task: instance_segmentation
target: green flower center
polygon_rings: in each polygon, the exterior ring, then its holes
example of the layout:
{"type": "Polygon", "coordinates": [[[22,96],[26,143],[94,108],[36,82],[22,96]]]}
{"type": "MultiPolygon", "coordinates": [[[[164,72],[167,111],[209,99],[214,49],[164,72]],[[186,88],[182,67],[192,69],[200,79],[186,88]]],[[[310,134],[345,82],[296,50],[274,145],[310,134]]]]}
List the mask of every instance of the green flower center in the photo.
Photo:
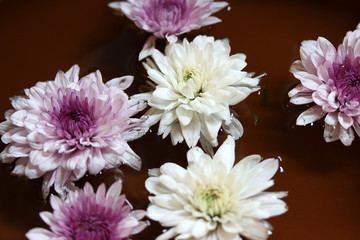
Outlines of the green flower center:
{"type": "Polygon", "coordinates": [[[198,211],[202,212],[211,217],[220,216],[225,213],[229,211],[230,207],[231,198],[229,192],[226,187],[212,186],[200,186],[195,193],[193,200],[193,205],[198,211]]]}
{"type": "Polygon", "coordinates": [[[198,66],[191,66],[189,67],[188,67],[183,70],[178,71],[177,86],[178,90],[181,94],[187,98],[193,99],[197,97],[202,93],[204,84],[205,82],[205,75],[198,66]]]}

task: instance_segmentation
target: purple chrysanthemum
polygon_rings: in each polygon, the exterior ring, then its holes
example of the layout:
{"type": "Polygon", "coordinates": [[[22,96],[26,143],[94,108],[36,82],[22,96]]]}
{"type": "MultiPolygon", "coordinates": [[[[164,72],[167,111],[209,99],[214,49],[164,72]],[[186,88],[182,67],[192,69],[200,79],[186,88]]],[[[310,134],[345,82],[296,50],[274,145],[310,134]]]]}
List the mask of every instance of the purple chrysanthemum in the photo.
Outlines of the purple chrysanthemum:
{"type": "Polygon", "coordinates": [[[355,29],[357,30],[348,32],[343,41],[336,49],[327,39],[320,37],[316,41],[312,40],[302,42],[300,53],[301,59],[294,62],[289,70],[299,79],[301,83],[289,92],[290,102],[297,104],[306,104],[314,102],[316,104],[299,115],[297,119],[297,125],[305,125],[313,122],[325,116],[325,122],[324,137],[327,142],[339,140],[345,145],[351,145],[354,138],[353,128],[357,134],[360,135],[360,29],[355,29]]]}
{"type": "Polygon", "coordinates": [[[53,209],[53,213],[45,211],[40,213],[42,220],[49,226],[51,231],[43,228],[35,228],[26,233],[26,237],[31,240],[68,240],[72,239],[77,240],[120,240],[128,238],[131,235],[136,234],[143,230],[148,225],[140,220],[146,215],[146,211],[140,210],[131,211],[131,207],[125,203],[126,200],[125,195],[120,195],[122,188],[122,183],[117,181],[106,191],[104,183],[100,185],[95,194],[91,185],[86,183],[83,190],[77,191],[70,191],[67,198],[64,202],[58,197],[53,195],[50,199],[50,203],[53,209]]]}
{"type": "Polygon", "coordinates": [[[18,96],[11,99],[13,108],[5,113],[6,121],[0,123],[0,131],[2,141],[8,145],[0,155],[0,161],[4,163],[10,163],[16,160],[16,164],[13,173],[17,175],[24,175],[31,179],[43,176],[43,194],[45,198],[48,194],[49,188],[54,184],[55,189],[59,194],[72,187],[74,181],[82,177],[85,173],[96,174],[105,169],[113,169],[122,164],[126,164],[139,171],[141,164],[140,158],[130,148],[127,141],[141,137],[149,129],[141,120],[131,117],[144,107],[144,104],[134,99],[129,99],[124,90],[132,83],[133,77],[129,76],[114,79],[104,84],[100,72],[92,73],[79,80],[79,68],[76,64],[66,73],[59,71],[54,81],[40,82],[29,89],[25,89],[26,96],[18,96]]]}
{"type": "Polygon", "coordinates": [[[108,6],[114,9],[125,14],[130,19],[140,28],[148,32],[153,33],[153,36],[150,36],[144,46],[144,47],[139,56],[139,60],[141,60],[148,56],[150,56],[155,46],[155,42],[156,38],[166,38],[171,43],[176,42],[178,35],[185,33],[198,28],[216,23],[221,21],[220,19],[211,15],[227,6],[229,4],[223,1],[215,2],[212,0],[127,0],[129,1],[111,2],[108,6]]]}

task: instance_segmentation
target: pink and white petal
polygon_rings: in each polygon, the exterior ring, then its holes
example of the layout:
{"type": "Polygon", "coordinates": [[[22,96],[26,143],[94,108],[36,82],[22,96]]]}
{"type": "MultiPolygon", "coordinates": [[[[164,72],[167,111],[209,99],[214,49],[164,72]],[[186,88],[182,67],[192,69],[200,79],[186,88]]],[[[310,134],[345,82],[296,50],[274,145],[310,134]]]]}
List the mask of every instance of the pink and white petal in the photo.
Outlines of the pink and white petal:
{"type": "Polygon", "coordinates": [[[290,67],[290,70],[289,71],[294,74],[295,72],[304,71],[305,71],[305,69],[301,61],[299,60],[295,60],[297,61],[294,61],[290,67]]]}
{"type": "Polygon", "coordinates": [[[345,114],[341,112],[339,112],[338,115],[338,119],[341,126],[345,129],[346,129],[350,128],[353,124],[353,119],[352,117],[345,114]]]}
{"type": "Polygon", "coordinates": [[[309,89],[308,89],[303,86],[302,84],[298,84],[298,85],[293,88],[293,89],[289,91],[288,95],[290,98],[296,96],[297,94],[304,93],[310,94],[314,91],[309,89]]]}
{"type": "Polygon", "coordinates": [[[308,73],[309,72],[297,72],[293,74],[295,75],[294,76],[300,80],[302,85],[307,88],[312,90],[316,90],[323,84],[322,82],[316,75],[308,73]]]}
{"type": "Polygon", "coordinates": [[[139,156],[128,146],[128,147],[125,153],[121,155],[122,163],[123,163],[135,169],[136,170],[140,170],[141,168],[141,160],[139,156]]]}
{"type": "Polygon", "coordinates": [[[334,126],[338,124],[338,113],[336,112],[331,112],[327,114],[324,120],[326,124],[327,123],[329,125],[330,125],[334,126]]]}
{"type": "Polygon", "coordinates": [[[155,48],[155,44],[157,37],[155,35],[151,35],[146,41],[140,53],[139,52],[138,60],[140,61],[153,54],[155,48]]]}
{"type": "Polygon", "coordinates": [[[77,66],[76,64],[72,66],[65,74],[66,78],[71,82],[73,83],[77,83],[79,79],[79,73],[80,69],[78,65],[77,66]]]}
{"type": "Polygon", "coordinates": [[[352,128],[344,129],[346,128],[340,127],[339,136],[340,141],[346,146],[350,146],[355,137],[352,128]]]}
{"type": "Polygon", "coordinates": [[[314,40],[306,40],[301,43],[300,51],[300,55],[302,63],[306,71],[310,73],[315,74],[316,73],[316,69],[313,63],[312,63],[310,55],[314,52],[318,51],[317,50],[317,45],[316,47],[317,42],[314,40]]]}
{"type": "Polygon", "coordinates": [[[106,193],[106,197],[107,199],[111,197],[114,198],[118,197],[119,196],[120,196],[122,189],[122,183],[121,181],[117,181],[113,183],[107,191],[106,193]]]}
{"type": "Polygon", "coordinates": [[[339,104],[340,105],[338,101],[337,100],[337,92],[333,91],[328,95],[328,99],[327,99],[329,104],[331,108],[335,109],[339,108],[339,104]]]}
{"type": "Polygon", "coordinates": [[[359,120],[354,120],[354,124],[353,125],[354,129],[358,136],[360,136],[360,127],[359,120]]]}
{"type": "Polygon", "coordinates": [[[130,75],[126,76],[124,76],[112,79],[105,83],[105,86],[110,87],[115,87],[119,88],[123,90],[127,89],[132,83],[134,79],[134,77],[130,75]]]}
{"type": "MultiPolygon", "coordinates": [[[[87,163],[88,170],[90,174],[95,175],[99,173],[105,166],[105,161],[102,155],[101,150],[102,149],[96,148],[92,150],[92,152],[89,157],[87,163]]],[[[83,167],[82,165],[81,167],[83,167]]]]}
{"type": "Polygon", "coordinates": [[[12,170],[12,174],[21,176],[24,175],[25,175],[25,170],[27,163],[28,165],[29,159],[25,157],[26,158],[21,158],[16,161],[14,169],[12,170]]]}
{"type": "Polygon", "coordinates": [[[19,127],[23,127],[24,125],[24,120],[26,119],[27,115],[27,110],[17,110],[19,111],[15,111],[10,117],[10,119],[11,123],[19,127]]]}
{"type": "MultiPolygon", "coordinates": [[[[332,62],[335,60],[335,55],[336,57],[337,52],[335,48],[332,43],[325,38],[321,37],[320,36],[317,40],[318,45],[319,49],[321,49],[322,54],[325,58],[324,60],[332,62]]],[[[320,63],[321,65],[321,62],[320,63]]]]}
{"type": "Polygon", "coordinates": [[[304,125],[315,122],[316,121],[320,119],[324,116],[325,116],[326,112],[324,112],[320,106],[314,106],[300,114],[297,119],[296,124],[299,125],[304,125]]]}
{"type": "Polygon", "coordinates": [[[340,125],[339,124],[335,125],[330,125],[326,123],[324,129],[324,138],[326,142],[332,142],[338,140],[339,140],[340,129],[340,125]]]}
{"type": "Polygon", "coordinates": [[[290,103],[297,105],[307,104],[312,102],[315,101],[315,103],[316,103],[315,99],[313,99],[312,95],[309,93],[299,93],[301,94],[297,94],[297,95],[290,98],[290,103]]]}

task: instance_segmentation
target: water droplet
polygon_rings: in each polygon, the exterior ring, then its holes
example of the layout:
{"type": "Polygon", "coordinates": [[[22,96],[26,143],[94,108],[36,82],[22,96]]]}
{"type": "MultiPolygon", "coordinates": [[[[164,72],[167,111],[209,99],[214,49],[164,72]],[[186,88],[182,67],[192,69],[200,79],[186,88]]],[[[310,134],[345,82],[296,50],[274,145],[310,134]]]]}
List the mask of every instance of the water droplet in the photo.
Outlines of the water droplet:
{"type": "Polygon", "coordinates": [[[280,156],[279,156],[277,156],[277,160],[278,158],[281,163],[282,159],[280,156]]]}
{"type": "Polygon", "coordinates": [[[270,230],[268,230],[268,235],[272,235],[272,231],[270,230]]]}
{"type": "Polygon", "coordinates": [[[280,165],[279,170],[280,168],[280,173],[284,172],[283,166],[282,168],[280,165]]]}
{"type": "Polygon", "coordinates": [[[149,132],[152,133],[152,131],[153,130],[149,129],[149,132]]]}
{"type": "Polygon", "coordinates": [[[101,171],[97,174],[102,175],[104,173],[101,171]]]}
{"type": "Polygon", "coordinates": [[[311,128],[314,124],[312,121],[310,124],[311,128]]]}
{"type": "Polygon", "coordinates": [[[260,89],[257,93],[259,96],[261,93],[260,89]]]}
{"type": "Polygon", "coordinates": [[[231,6],[228,6],[227,9],[227,11],[230,11],[231,10],[231,6]]]}

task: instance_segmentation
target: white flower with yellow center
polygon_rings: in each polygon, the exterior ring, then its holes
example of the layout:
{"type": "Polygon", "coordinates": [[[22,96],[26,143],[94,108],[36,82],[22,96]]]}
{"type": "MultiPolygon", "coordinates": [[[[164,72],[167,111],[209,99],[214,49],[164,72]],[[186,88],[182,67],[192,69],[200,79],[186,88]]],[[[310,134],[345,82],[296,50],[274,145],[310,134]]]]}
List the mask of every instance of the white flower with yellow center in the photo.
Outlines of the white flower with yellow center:
{"type": "Polygon", "coordinates": [[[243,130],[241,123],[230,113],[229,106],[234,105],[242,101],[251,93],[258,90],[259,77],[252,78],[253,74],[242,71],[246,64],[244,54],[230,55],[230,46],[227,40],[216,40],[212,37],[198,36],[190,44],[186,39],[181,43],[169,44],[165,50],[165,55],[155,49],[151,58],[144,65],[150,78],[155,84],[155,90],[149,96],[148,103],[151,107],[144,117],[149,125],[153,125],[160,120],[158,132],[165,138],[170,132],[173,145],[185,140],[189,147],[194,147],[199,140],[207,145],[217,146],[217,138],[218,132],[221,127],[236,139],[242,136],[243,130]]]}
{"type": "Polygon", "coordinates": [[[212,158],[197,147],[190,149],[187,154],[188,164],[187,170],[174,163],[166,163],[158,169],[154,169],[149,172],[150,177],[146,180],[145,185],[147,189],[153,196],[149,197],[150,204],[147,210],[147,216],[155,221],[159,221],[161,225],[169,229],[158,237],[157,240],[171,239],[175,237],[175,239],[238,240],[243,236],[250,239],[262,240],[267,238],[270,225],[264,219],[284,213],[287,209],[285,202],[280,199],[288,194],[284,192],[262,192],[274,184],[271,179],[279,167],[278,159],[268,159],[261,161],[260,155],[251,155],[241,160],[234,167],[235,155],[235,146],[234,139],[229,136],[212,158]]]}

